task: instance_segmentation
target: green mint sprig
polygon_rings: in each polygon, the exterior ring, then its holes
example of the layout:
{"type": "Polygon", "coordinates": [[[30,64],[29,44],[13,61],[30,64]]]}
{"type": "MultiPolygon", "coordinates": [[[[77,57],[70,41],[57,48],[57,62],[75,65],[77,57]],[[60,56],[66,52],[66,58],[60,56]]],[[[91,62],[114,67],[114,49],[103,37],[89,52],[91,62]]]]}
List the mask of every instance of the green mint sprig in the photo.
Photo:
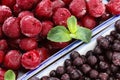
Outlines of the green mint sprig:
{"type": "Polygon", "coordinates": [[[87,43],[91,40],[92,32],[90,29],[83,27],[82,27],[78,25],[77,24],[77,20],[75,16],[70,16],[72,17],[69,17],[67,21],[67,25],[68,29],[64,26],[57,26],[53,28],[48,32],[47,39],[52,41],[55,42],[67,42],[71,40],[73,39],[71,38],[75,39],[82,40],[82,41],[87,43]]]}
{"type": "Polygon", "coordinates": [[[14,71],[10,70],[8,70],[5,72],[4,79],[5,80],[15,80],[16,79],[16,75],[15,75],[14,71]]]}

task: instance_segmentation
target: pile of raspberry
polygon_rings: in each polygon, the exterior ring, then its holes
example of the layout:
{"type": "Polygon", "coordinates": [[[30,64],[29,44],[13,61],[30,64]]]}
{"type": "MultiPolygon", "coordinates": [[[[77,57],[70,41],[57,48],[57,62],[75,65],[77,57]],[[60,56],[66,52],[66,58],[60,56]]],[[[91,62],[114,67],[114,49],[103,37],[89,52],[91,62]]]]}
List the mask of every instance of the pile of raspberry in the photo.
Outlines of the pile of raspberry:
{"type": "Polygon", "coordinates": [[[120,0],[110,0],[107,4],[103,4],[101,0],[0,0],[0,80],[3,80],[4,73],[7,69],[11,69],[17,71],[22,68],[24,68],[28,70],[34,69],[43,61],[51,55],[57,51],[63,48],[68,45],[71,41],[69,42],[53,42],[46,39],[48,33],[54,26],[59,25],[67,26],[66,22],[68,18],[72,15],[76,16],[79,25],[92,29],[97,25],[109,18],[113,15],[117,15],[120,14],[120,0]]]}

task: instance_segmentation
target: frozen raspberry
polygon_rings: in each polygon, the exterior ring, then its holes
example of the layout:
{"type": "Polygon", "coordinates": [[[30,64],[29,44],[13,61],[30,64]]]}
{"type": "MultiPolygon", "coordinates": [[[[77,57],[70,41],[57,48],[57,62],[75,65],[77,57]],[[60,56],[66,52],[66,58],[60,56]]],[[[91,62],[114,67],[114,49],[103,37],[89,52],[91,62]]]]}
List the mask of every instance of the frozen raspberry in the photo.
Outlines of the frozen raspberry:
{"type": "Polygon", "coordinates": [[[0,50],[1,50],[5,51],[8,47],[7,41],[3,39],[1,40],[0,41],[0,50]]]}
{"type": "Polygon", "coordinates": [[[34,16],[32,12],[28,11],[23,11],[19,13],[18,17],[21,19],[26,16],[29,15],[30,16],[34,16]]]}
{"type": "Polygon", "coordinates": [[[38,18],[45,17],[43,18],[47,18],[51,17],[53,12],[52,11],[52,2],[49,0],[43,0],[36,6],[35,13],[38,18]]]}
{"type": "Polygon", "coordinates": [[[44,38],[46,37],[48,33],[53,27],[53,23],[50,21],[43,21],[42,24],[42,30],[40,34],[41,37],[44,38]]]}
{"type": "Polygon", "coordinates": [[[21,39],[19,43],[19,47],[23,50],[27,51],[30,50],[37,48],[37,44],[38,45],[36,40],[31,38],[23,38],[25,39],[21,39]]]}
{"type": "Polygon", "coordinates": [[[5,70],[1,68],[0,69],[0,80],[4,80],[4,75],[6,71],[7,70],[5,70]]]}
{"type": "Polygon", "coordinates": [[[98,17],[102,16],[105,12],[105,8],[106,10],[104,3],[103,5],[102,0],[87,0],[87,3],[89,14],[94,17],[98,17]]]}
{"type": "Polygon", "coordinates": [[[12,10],[14,5],[15,5],[16,1],[17,0],[3,0],[1,1],[2,5],[5,5],[11,8],[12,10]]]}
{"type": "Polygon", "coordinates": [[[114,15],[116,15],[120,14],[120,0],[110,0],[107,5],[107,9],[114,15]]]}
{"type": "Polygon", "coordinates": [[[8,44],[10,49],[20,49],[19,46],[20,39],[18,38],[16,39],[7,39],[8,44]]]}
{"type": "Polygon", "coordinates": [[[11,50],[5,55],[4,62],[4,66],[9,69],[18,70],[20,68],[21,62],[21,55],[19,51],[15,50],[11,50]]]}
{"type": "Polygon", "coordinates": [[[70,11],[68,9],[64,8],[58,8],[56,12],[54,13],[53,17],[53,21],[54,21],[56,25],[62,25],[66,26],[67,24],[66,25],[67,20],[71,15],[70,11]]]}
{"type": "Polygon", "coordinates": [[[86,13],[86,5],[85,0],[74,0],[70,3],[69,8],[70,10],[72,14],[73,14],[77,17],[79,18],[83,17],[86,13]]]}
{"type": "Polygon", "coordinates": [[[95,18],[88,15],[86,15],[86,16],[82,18],[82,23],[84,27],[91,29],[93,29],[96,25],[97,24],[95,18]]]}
{"type": "Polygon", "coordinates": [[[68,5],[73,1],[71,0],[63,0],[63,2],[67,5],[68,5]]]}
{"type": "Polygon", "coordinates": [[[20,35],[20,29],[19,22],[20,22],[19,18],[14,17],[10,17],[6,19],[2,27],[2,29],[5,35],[11,38],[18,38],[20,35]]]}
{"type": "Polygon", "coordinates": [[[1,50],[0,51],[0,65],[3,61],[5,53],[1,50]]]}
{"type": "Polygon", "coordinates": [[[9,7],[2,5],[0,5],[0,24],[4,24],[3,23],[8,17],[12,16],[12,13],[9,7]]]}
{"type": "Polygon", "coordinates": [[[36,0],[16,0],[16,2],[21,9],[24,10],[29,10],[33,7],[36,2],[36,0]]]}
{"type": "Polygon", "coordinates": [[[52,2],[52,7],[54,12],[55,11],[59,8],[61,8],[65,6],[65,3],[61,0],[56,0],[52,2]]]}
{"type": "Polygon", "coordinates": [[[34,17],[32,16],[26,16],[22,18],[20,22],[20,27],[23,34],[28,37],[34,37],[38,35],[41,31],[42,29],[41,22],[34,17]]]}
{"type": "Polygon", "coordinates": [[[49,57],[49,53],[48,50],[44,47],[40,47],[42,48],[38,48],[36,49],[40,55],[40,62],[41,62],[48,58],[49,57]]]}
{"type": "Polygon", "coordinates": [[[15,4],[13,8],[13,12],[15,16],[19,16],[17,15],[23,10],[17,5],[19,4],[15,4]]]}
{"type": "Polygon", "coordinates": [[[40,63],[40,53],[39,55],[38,51],[34,50],[30,50],[32,51],[29,51],[23,54],[22,57],[21,61],[22,65],[25,69],[35,69],[40,63]]]}

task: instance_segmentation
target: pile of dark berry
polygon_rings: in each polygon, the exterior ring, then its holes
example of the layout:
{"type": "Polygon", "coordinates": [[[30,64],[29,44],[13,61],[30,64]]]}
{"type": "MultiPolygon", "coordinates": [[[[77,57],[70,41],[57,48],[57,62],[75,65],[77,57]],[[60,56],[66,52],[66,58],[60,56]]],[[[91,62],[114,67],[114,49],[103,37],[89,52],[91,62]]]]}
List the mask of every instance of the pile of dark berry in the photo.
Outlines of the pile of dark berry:
{"type": "Polygon", "coordinates": [[[85,54],[87,55],[80,55],[78,52],[74,51],[70,54],[70,59],[66,59],[64,63],[64,66],[58,66],[56,70],[52,70],[49,74],[49,76],[45,76],[40,79],[43,80],[120,80],[120,20],[118,20],[115,24],[115,29],[117,30],[111,31],[110,35],[104,36],[106,37],[101,36],[97,38],[97,44],[93,51],[92,49],[85,54]]]}

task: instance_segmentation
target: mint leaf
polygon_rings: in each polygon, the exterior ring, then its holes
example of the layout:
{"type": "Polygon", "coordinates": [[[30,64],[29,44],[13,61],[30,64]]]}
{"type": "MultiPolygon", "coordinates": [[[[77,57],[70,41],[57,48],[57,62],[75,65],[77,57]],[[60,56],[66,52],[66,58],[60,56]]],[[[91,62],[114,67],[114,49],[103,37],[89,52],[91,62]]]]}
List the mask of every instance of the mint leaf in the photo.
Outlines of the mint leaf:
{"type": "Polygon", "coordinates": [[[11,70],[7,70],[9,71],[5,72],[4,79],[5,80],[15,80],[15,73],[11,70]]]}
{"type": "Polygon", "coordinates": [[[77,30],[77,18],[76,20],[75,16],[72,16],[68,18],[67,21],[68,28],[71,33],[75,33],[77,30]]]}
{"type": "Polygon", "coordinates": [[[70,36],[70,32],[63,26],[57,26],[53,28],[49,31],[49,32],[47,36],[47,39],[55,42],[66,42],[71,40],[72,38],[70,36]]]}
{"type": "Polygon", "coordinates": [[[76,38],[74,39],[78,39],[84,41],[82,42],[87,42],[87,43],[91,40],[92,32],[90,29],[78,26],[78,29],[76,33],[76,38]]]}

